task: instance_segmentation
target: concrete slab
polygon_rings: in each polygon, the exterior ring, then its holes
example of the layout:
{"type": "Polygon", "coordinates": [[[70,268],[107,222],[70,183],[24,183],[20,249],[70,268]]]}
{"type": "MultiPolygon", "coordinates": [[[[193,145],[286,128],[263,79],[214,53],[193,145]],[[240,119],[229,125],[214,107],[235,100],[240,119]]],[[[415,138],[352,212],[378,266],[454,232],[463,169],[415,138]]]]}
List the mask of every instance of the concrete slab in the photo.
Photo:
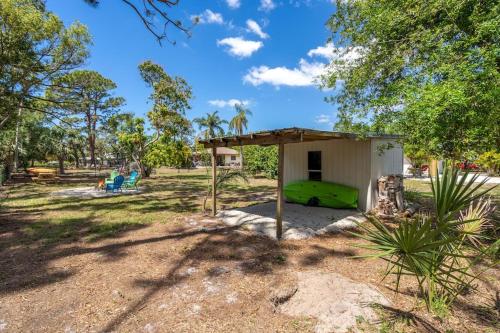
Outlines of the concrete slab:
{"type": "MultiPolygon", "coordinates": [[[[304,239],[327,233],[337,233],[342,231],[356,228],[358,224],[363,222],[367,219],[359,211],[351,209],[334,209],[322,207],[312,207],[289,203],[285,203],[284,207],[283,226],[283,239],[304,239]]],[[[266,235],[272,238],[276,238],[276,222],[275,218],[276,210],[276,202],[269,202],[268,203],[260,204],[242,208],[220,211],[217,216],[225,223],[231,226],[241,226],[246,229],[254,232],[266,235]]]]}
{"type": "Polygon", "coordinates": [[[94,187],[82,187],[78,188],[73,188],[56,191],[51,193],[52,196],[57,197],[67,197],[90,198],[97,198],[114,196],[123,195],[129,195],[142,193],[140,187],[138,190],[132,189],[124,189],[120,192],[107,192],[103,190],[99,190],[94,187]]]}

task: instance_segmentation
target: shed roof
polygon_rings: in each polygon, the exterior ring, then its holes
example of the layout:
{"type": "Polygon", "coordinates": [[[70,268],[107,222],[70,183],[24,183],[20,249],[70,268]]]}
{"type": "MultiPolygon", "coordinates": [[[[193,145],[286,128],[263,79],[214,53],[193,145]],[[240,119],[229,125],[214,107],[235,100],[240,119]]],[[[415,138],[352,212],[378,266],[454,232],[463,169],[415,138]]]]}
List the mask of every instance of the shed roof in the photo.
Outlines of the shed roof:
{"type": "Polygon", "coordinates": [[[238,136],[219,137],[200,141],[206,148],[217,147],[226,147],[250,145],[272,145],[280,143],[292,143],[312,141],[338,139],[356,139],[360,138],[367,139],[377,138],[394,139],[398,139],[402,137],[400,135],[384,134],[369,134],[365,136],[360,136],[354,133],[339,132],[331,131],[324,131],[311,129],[292,127],[294,128],[287,128],[255,132],[238,136]]]}

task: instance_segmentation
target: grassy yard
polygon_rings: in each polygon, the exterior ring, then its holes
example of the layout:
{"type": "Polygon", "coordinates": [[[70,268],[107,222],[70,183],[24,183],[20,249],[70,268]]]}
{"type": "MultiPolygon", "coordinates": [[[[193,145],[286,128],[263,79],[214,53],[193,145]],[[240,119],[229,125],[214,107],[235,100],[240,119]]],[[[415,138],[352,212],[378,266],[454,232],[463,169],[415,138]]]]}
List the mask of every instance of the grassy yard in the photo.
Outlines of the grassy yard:
{"type": "MultiPolygon", "coordinates": [[[[379,309],[381,320],[378,326],[360,324],[366,332],[495,332],[498,328],[499,271],[490,272],[478,286],[478,292],[461,297],[448,316],[440,319],[426,312],[424,304],[415,294],[415,283],[404,279],[402,293],[395,293],[390,278],[381,280],[385,265],[383,261],[352,258],[364,252],[353,246],[361,241],[347,234],[330,235],[303,241],[289,241],[277,242],[239,229],[228,227],[202,214],[201,205],[210,179],[205,170],[178,171],[160,169],[153,177],[142,181],[140,194],[88,199],[55,197],[52,192],[77,187],[94,186],[96,179],[93,173],[73,172],[57,180],[41,182],[17,181],[2,188],[0,210],[0,324],[5,332],[86,332],[90,331],[149,332],[248,332],[313,332],[315,318],[290,317],[275,311],[269,297],[274,290],[293,286],[295,273],[302,271],[316,271],[338,273],[355,281],[376,286],[391,302],[393,306],[379,309]]],[[[219,208],[241,206],[275,199],[275,182],[262,178],[251,178],[249,183],[232,184],[220,192],[219,208]]],[[[405,184],[422,200],[428,200],[430,192],[429,184],[411,181],[405,184]]],[[[499,193],[497,188],[493,194],[498,201],[499,193]]]]}
{"type": "MultiPolygon", "coordinates": [[[[38,241],[45,243],[64,241],[86,240],[90,241],[120,233],[127,230],[140,228],[153,222],[166,223],[174,223],[178,217],[194,213],[201,212],[203,199],[206,193],[210,177],[205,170],[181,170],[159,169],[153,178],[141,180],[140,186],[143,193],[138,194],[101,198],[63,198],[51,196],[52,192],[67,188],[94,186],[97,182],[93,172],[74,172],[55,181],[30,182],[7,187],[2,194],[0,214],[14,219],[10,223],[20,227],[21,238],[27,242],[38,241]],[[28,223],[35,219],[37,223],[28,223]]],[[[235,207],[273,199],[276,182],[264,178],[258,179],[253,178],[249,183],[229,184],[221,191],[219,205],[222,209],[227,205],[235,207]]]]}
{"type": "MultiPolygon", "coordinates": [[[[424,180],[420,180],[406,179],[404,182],[405,189],[407,198],[417,202],[421,204],[424,208],[429,206],[431,204],[430,201],[432,197],[432,191],[431,187],[430,180],[426,179],[424,180]]],[[[500,206],[500,186],[490,185],[492,184],[487,184],[482,187],[481,190],[491,189],[488,195],[490,196],[493,203],[498,207],[500,206]]],[[[500,214],[498,209],[493,213],[493,218],[497,224],[500,223],[500,214]]]]}

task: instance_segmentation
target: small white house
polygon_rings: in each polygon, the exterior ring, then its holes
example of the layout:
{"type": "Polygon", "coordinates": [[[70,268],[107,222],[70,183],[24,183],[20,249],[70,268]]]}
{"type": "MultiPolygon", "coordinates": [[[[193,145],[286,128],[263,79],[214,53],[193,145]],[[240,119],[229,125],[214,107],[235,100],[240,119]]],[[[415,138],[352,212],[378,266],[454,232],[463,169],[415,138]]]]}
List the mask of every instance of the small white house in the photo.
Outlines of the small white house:
{"type": "Polygon", "coordinates": [[[234,167],[241,167],[241,157],[240,152],[234,149],[229,148],[225,147],[218,147],[217,150],[217,165],[219,166],[234,167]]]}

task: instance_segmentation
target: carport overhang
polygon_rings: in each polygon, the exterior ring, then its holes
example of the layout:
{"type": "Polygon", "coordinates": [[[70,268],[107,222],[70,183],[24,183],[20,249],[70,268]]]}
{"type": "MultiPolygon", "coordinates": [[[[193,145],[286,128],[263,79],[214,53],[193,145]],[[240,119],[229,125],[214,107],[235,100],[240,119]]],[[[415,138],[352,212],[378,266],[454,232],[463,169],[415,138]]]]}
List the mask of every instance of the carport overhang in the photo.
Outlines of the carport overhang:
{"type": "Polygon", "coordinates": [[[216,158],[216,149],[219,147],[230,147],[250,145],[259,145],[263,146],[278,145],[279,149],[278,164],[277,206],[276,209],[276,235],[277,239],[281,239],[282,235],[282,223],[284,198],[283,189],[284,157],[284,144],[325,140],[344,139],[349,139],[364,140],[372,138],[401,139],[401,136],[384,134],[380,135],[366,135],[362,136],[352,133],[325,131],[293,127],[295,128],[288,128],[257,132],[236,136],[219,137],[198,141],[206,148],[211,148],[212,166],[212,215],[215,216],[217,212],[216,203],[216,197],[217,193],[216,184],[217,173],[216,158]]]}

